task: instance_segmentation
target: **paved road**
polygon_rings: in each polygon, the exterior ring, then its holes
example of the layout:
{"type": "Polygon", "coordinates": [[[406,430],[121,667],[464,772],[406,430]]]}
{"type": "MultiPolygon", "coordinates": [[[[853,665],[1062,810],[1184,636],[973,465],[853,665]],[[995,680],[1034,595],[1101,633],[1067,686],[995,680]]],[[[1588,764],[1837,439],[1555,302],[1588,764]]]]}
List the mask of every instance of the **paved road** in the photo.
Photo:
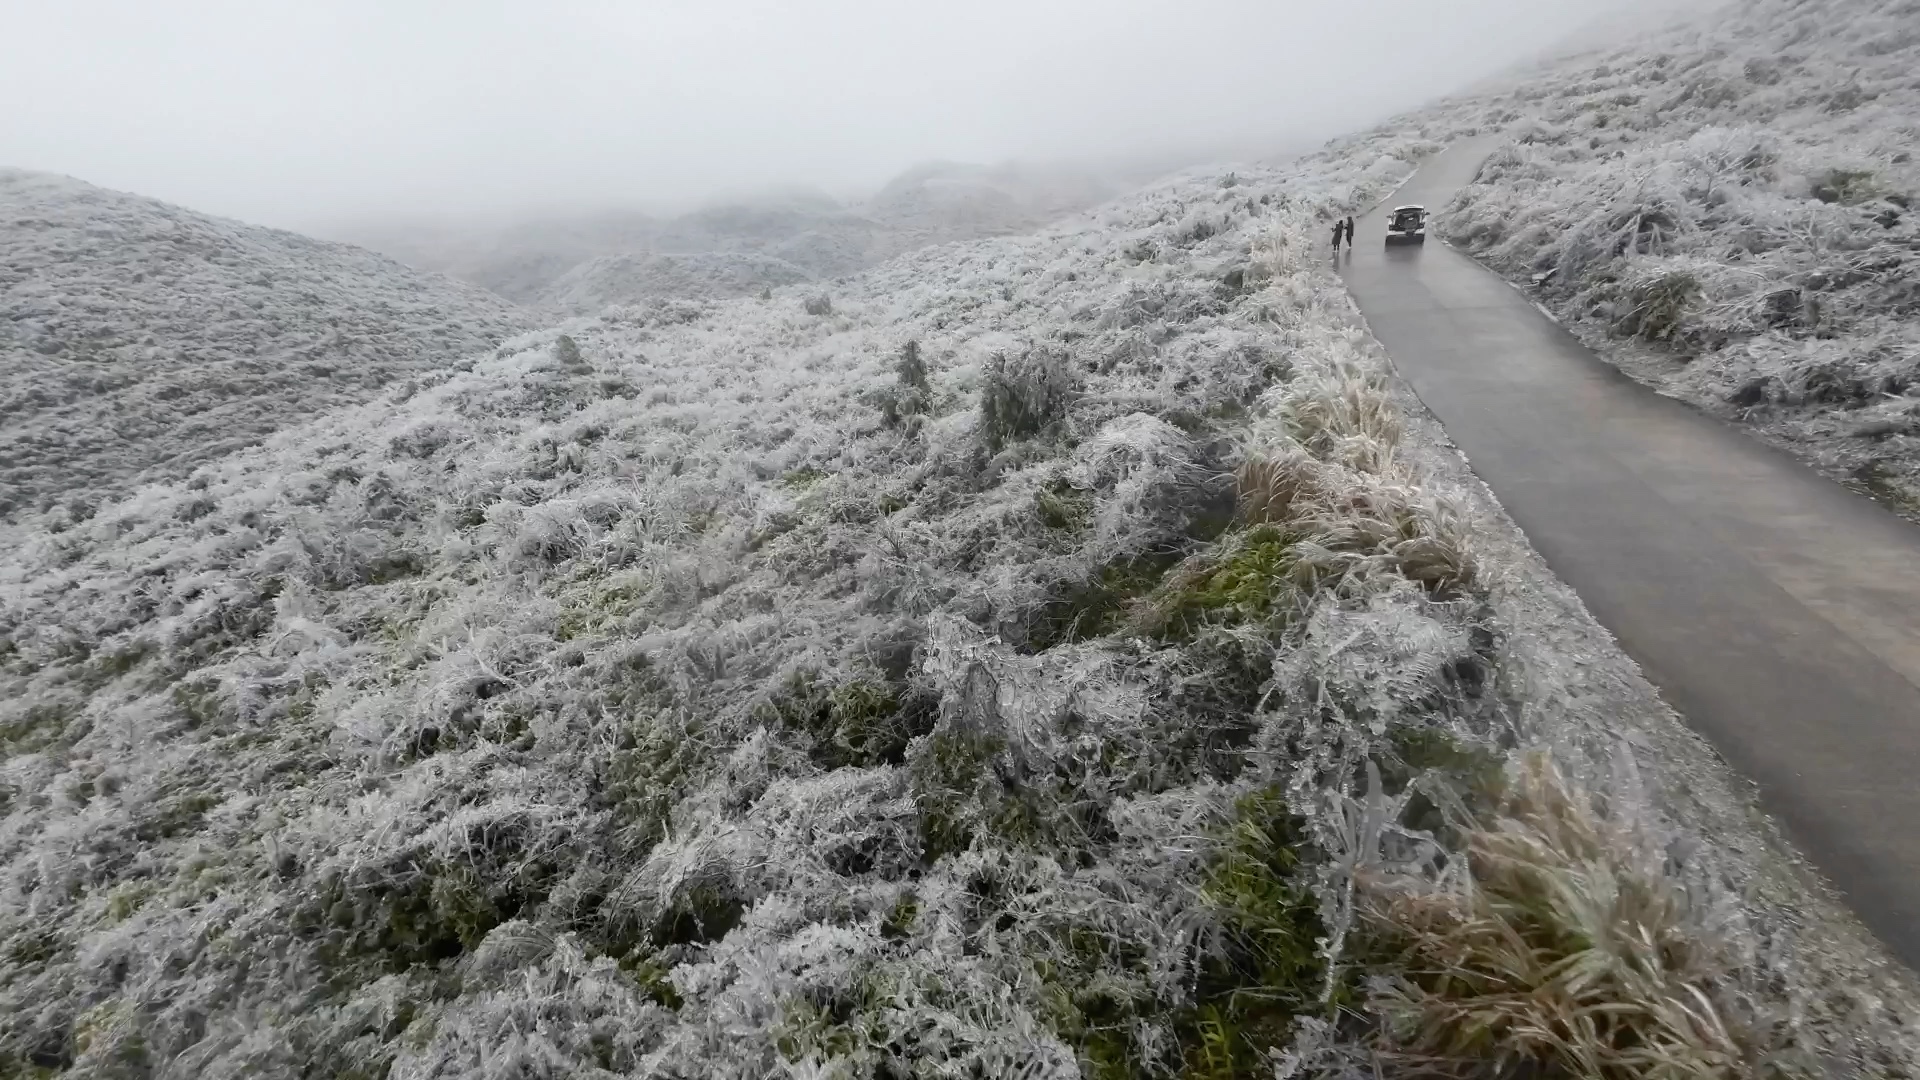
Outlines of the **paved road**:
{"type": "MultiPolygon", "coordinates": [[[[1576,591],[1681,714],[1747,776],[1799,846],[1847,896],[1859,916],[1909,965],[1920,967],[1920,530],[1730,426],[1655,393],[1598,359],[1503,280],[1432,238],[1423,246],[1383,247],[1385,208],[1356,223],[1357,250],[1342,257],[1341,271],[1380,342],[1553,570],[1576,591]]],[[[1388,204],[1421,203],[1437,211],[1471,178],[1493,142],[1478,138],[1457,144],[1424,167],[1388,204]]]]}

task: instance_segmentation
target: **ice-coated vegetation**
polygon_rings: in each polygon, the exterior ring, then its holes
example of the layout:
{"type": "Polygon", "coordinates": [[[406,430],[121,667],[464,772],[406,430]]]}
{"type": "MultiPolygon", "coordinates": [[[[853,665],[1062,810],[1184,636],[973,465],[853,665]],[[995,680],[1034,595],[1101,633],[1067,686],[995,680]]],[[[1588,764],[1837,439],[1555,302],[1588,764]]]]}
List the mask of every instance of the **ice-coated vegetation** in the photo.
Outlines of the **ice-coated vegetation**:
{"type": "Polygon", "coordinates": [[[1038,235],[925,250],[822,293],[621,308],[512,341],[411,391],[330,413],[76,521],[56,511],[27,518],[0,571],[0,1074],[106,1076],[697,1077],[1374,1075],[1382,1063],[1457,1072],[1494,1059],[1541,1075],[1748,1076],[1830,1043],[1797,1003],[1791,967],[1726,928],[1742,909],[1697,856],[1678,869],[1620,791],[1593,797],[1541,758],[1516,758],[1505,647],[1469,512],[1408,446],[1382,357],[1322,259],[1324,221],[1381,195],[1436,143],[1397,128],[1331,150],[1288,171],[1183,177],[1038,235]]]}
{"type": "Polygon", "coordinates": [[[472,286],[415,271],[366,251],[209,217],[153,200],[97,188],[69,178],[0,168],[0,518],[61,504],[82,520],[99,501],[127,493],[140,480],[179,479],[196,466],[319,412],[367,400],[395,381],[435,371],[530,327],[529,319],[511,305],[472,286]]]}
{"type": "Polygon", "coordinates": [[[1497,107],[1516,120],[1516,142],[1495,154],[1473,186],[1439,218],[1442,234],[1534,291],[1573,329],[1634,375],[1712,412],[1741,421],[1911,515],[1920,514],[1920,224],[1911,203],[1920,196],[1920,80],[1920,10],[1907,0],[1749,0],[1681,33],[1565,65],[1474,105],[1497,107]]]}
{"type": "Polygon", "coordinates": [[[922,249],[838,283],[778,287],[761,296],[621,305],[469,355],[82,513],[27,505],[0,557],[0,1076],[201,1077],[1653,1077],[1912,1076],[1915,1039],[1906,984],[1826,954],[1828,909],[1763,868],[1772,839],[1728,801],[1715,833],[1681,817],[1724,783],[1635,765],[1649,729],[1625,716],[1624,681],[1580,684],[1582,727],[1539,705],[1569,669],[1614,671],[1604,638],[1554,638],[1518,606],[1522,546],[1394,379],[1325,259],[1326,222],[1370,205],[1456,132],[1511,119],[1507,105],[1476,99],[1345,141],[1287,168],[1180,176],[1037,234],[922,249]]]}

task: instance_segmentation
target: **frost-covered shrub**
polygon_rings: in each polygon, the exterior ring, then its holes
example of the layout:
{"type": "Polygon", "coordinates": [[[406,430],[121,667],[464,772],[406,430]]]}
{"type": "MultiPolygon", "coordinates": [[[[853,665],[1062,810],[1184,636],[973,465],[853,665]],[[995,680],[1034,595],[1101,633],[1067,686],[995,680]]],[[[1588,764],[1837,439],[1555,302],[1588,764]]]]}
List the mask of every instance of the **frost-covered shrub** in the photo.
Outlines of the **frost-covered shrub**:
{"type": "Polygon", "coordinates": [[[928,368],[921,354],[919,342],[915,339],[907,341],[901,348],[895,367],[896,378],[902,386],[924,392],[930,389],[928,368]]]}
{"type": "Polygon", "coordinates": [[[1844,113],[1853,111],[1873,100],[1878,95],[1862,87],[1856,82],[1851,82],[1830,92],[1826,97],[1824,108],[1827,113],[1844,113]]]}
{"type": "Polygon", "coordinates": [[[444,421],[429,419],[412,424],[392,437],[388,445],[396,455],[420,459],[428,459],[455,441],[460,433],[444,421]]]}
{"type": "Polygon", "coordinates": [[[1214,482],[1192,437],[1164,419],[1137,412],[1112,420],[1074,449],[1064,475],[1072,490],[1090,496],[1092,542],[1102,554],[1138,554],[1207,528],[1200,519],[1212,510],[1214,482]]]}
{"type": "Polygon", "coordinates": [[[1565,131],[1557,126],[1539,119],[1535,119],[1517,127],[1515,134],[1517,141],[1523,145],[1558,142],[1567,137],[1565,131]]]}
{"type": "Polygon", "coordinates": [[[1666,341],[1672,339],[1700,295],[1700,281],[1686,269],[1663,267],[1647,271],[1625,285],[1626,308],[1615,318],[1614,332],[1629,336],[1638,336],[1651,341],[1666,341]]]}
{"type": "Polygon", "coordinates": [[[1840,203],[1848,205],[1857,205],[1880,197],[1884,192],[1872,170],[1866,169],[1832,168],[1810,182],[1810,195],[1824,203],[1840,203]]]}
{"type": "Polygon", "coordinates": [[[552,354],[556,363],[564,369],[574,369],[588,367],[576,342],[570,335],[562,334],[555,339],[552,348],[552,354]]]}
{"type": "Polygon", "coordinates": [[[1035,436],[1063,415],[1074,386],[1066,351],[1053,346],[1034,346],[1015,353],[996,352],[988,363],[980,398],[980,421],[983,438],[990,449],[998,451],[1013,441],[1035,436]]]}
{"type": "Polygon", "coordinates": [[[928,367],[921,355],[919,341],[910,340],[902,345],[894,366],[895,383],[880,390],[876,396],[884,421],[889,427],[914,426],[931,407],[932,391],[928,367]]]}

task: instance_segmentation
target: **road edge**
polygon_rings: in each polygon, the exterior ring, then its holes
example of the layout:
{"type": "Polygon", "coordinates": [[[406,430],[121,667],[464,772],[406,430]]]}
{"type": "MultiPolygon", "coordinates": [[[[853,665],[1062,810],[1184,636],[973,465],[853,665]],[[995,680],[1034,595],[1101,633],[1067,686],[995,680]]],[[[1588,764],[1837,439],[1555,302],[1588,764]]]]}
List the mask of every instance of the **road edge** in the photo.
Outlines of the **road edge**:
{"type": "MultiPolygon", "coordinates": [[[[1691,842],[1691,854],[1708,852],[1715,884],[1728,889],[1749,919],[1733,931],[1743,950],[1793,974],[1810,1014],[1881,1049],[1903,1048],[1911,1061],[1920,1062],[1920,975],[1897,959],[1761,805],[1758,789],[1676,711],[1575,591],[1554,572],[1373,333],[1355,297],[1346,291],[1349,314],[1368,351],[1389,375],[1393,394],[1423,471],[1461,496],[1481,526],[1474,534],[1498,571],[1490,577],[1494,602],[1523,691],[1521,734],[1548,747],[1574,772],[1628,811],[1651,810],[1668,830],[1691,842]]],[[[1363,213],[1379,208],[1417,174],[1430,157],[1363,213]]],[[[1526,296],[1522,287],[1473,258],[1481,268],[1526,296]]]]}

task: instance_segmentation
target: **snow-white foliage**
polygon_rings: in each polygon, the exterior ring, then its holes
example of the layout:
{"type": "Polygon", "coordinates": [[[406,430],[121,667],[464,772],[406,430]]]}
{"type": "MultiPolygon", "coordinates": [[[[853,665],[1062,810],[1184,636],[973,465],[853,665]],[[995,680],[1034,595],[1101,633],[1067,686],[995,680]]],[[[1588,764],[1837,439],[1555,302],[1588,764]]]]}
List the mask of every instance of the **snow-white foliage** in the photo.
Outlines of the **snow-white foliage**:
{"type": "MultiPolygon", "coordinates": [[[[0,567],[0,1072],[186,1076],[601,1077],[1252,1075],[1350,1067],[1368,1026],[1329,1005],[1365,997],[1349,980],[1364,879],[1458,883],[1418,810],[1458,799],[1431,758],[1488,763],[1490,734],[1515,729],[1500,636],[1460,498],[1422,470],[1372,343],[1324,259],[1324,223],[1378,200],[1467,120],[1402,120],[1286,168],[1180,176],[1038,234],[919,250],[834,286],[729,301],[649,300],[525,337],[432,384],[332,412],[93,513],[26,515],[0,567]]],[[[1778,938],[1684,990],[1793,1000],[1792,951],[1778,938]]],[[[1670,830],[1623,779],[1606,789],[1612,819],[1656,843],[1670,830]]],[[[1694,910],[1739,911],[1697,843],[1686,861],[1694,910]]]]}
{"type": "Polygon", "coordinates": [[[227,221],[52,175],[0,168],[0,516],[67,503],[82,520],[99,500],[125,494],[138,480],[179,479],[196,466],[322,411],[370,399],[391,382],[431,375],[530,326],[525,314],[472,286],[414,271],[366,251],[227,221]]]}
{"type": "Polygon", "coordinates": [[[1572,63],[1457,111],[1494,107],[1524,118],[1463,197],[1439,217],[1441,232],[1523,284],[1547,275],[1535,291],[1564,321],[1635,375],[1714,412],[1745,422],[1839,475],[1862,483],[1910,515],[1920,509],[1920,224],[1910,205],[1920,194],[1920,81],[1920,12],[1907,0],[1748,0],[1691,29],[1572,63]]]}
{"type": "Polygon", "coordinates": [[[1323,215],[1381,194],[1418,154],[1388,134],[1354,167],[1337,157],[1290,171],[1183,177],[1040,235],[923,250],[837,288],[829,314],[807,315],[804,295],[621,308],[519,341],[428,387],[336,411],[76,520],[29,516],[0,570],[0,807],[0,1062],[100,1072],[165,1068],[169,1075],[867,1075],[884,1063],[917,1075],[1075,1076],[1096,1041],[1155,1073],[1179,1067],[1202,968],[1229,947],[1218,911],[1194,897],[1240,798],[1293,783],[1310,813],[1319,789],[1276,749],[1309,720],[1327,773],[1384,742],[1365,724],[1334,734],[1317,699],[1352,693],[1380,718],[1439,724],[1460,697],[1442,666],[1483,663],[1466,628],[1476,612],[1408,584],[1314,594],[1372,629],[1308,619],[1296,653],[1283,623],[1134,638],[1114,616],[1152,591],[1158,566],[1206,550],[1231,513],[1238,455],[1288,435],[1234,436],[1274,383],[1375,364],[1334,277],[1300,258],[1323,215]],[[986,401],[997,385],[1038,417],[988,440],[986,401]],[[876,400],[925,371],[917,424],[890,423],[876,400]]]}

